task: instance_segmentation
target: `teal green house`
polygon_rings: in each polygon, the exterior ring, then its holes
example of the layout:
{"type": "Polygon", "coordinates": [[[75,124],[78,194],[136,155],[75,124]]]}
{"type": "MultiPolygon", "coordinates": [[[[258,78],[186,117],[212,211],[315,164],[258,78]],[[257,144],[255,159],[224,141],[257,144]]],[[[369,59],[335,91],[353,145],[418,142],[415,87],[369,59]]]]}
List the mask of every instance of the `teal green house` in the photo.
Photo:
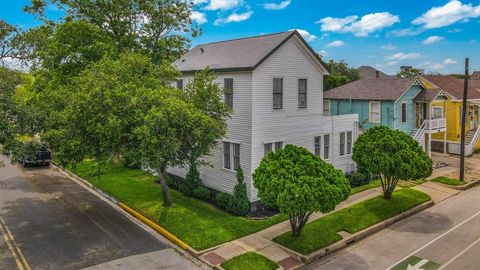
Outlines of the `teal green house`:
{"type": "Polygon", "coordinates": [[[368,78],[358,80],[350,83],[324,92],[324,111],[332,115],[337,115],[357,113],[359,120],[359,124],[362,129],[367,129],[373,126],[380,125],[384,125],[394,129],[401,130],[409,134],[414,133],[417,127],[416,122],[416,103],[423,102],[418,98],[424,96],[425,88],[421,81],[415,78],[368,78]]]}

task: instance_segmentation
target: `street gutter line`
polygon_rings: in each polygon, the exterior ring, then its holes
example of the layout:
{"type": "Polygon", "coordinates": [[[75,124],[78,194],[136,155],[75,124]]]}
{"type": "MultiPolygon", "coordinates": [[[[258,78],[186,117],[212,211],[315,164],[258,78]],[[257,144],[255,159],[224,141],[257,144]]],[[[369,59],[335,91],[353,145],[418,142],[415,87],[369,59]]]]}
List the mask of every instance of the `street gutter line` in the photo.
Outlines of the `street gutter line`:
{"type": "Polygon", "coordinates": [[[480,210],[473,215],[462,222],[458,224],[442,234],[432,240],[428,242],[424,245],[408,255],[404,257],[400,260],[396,262],[387,268],[387,269],[391,269],[392,268],[401,262],[410,257],[421,250],[425,248],[434,242],[438,240],[451,232],[459,227],[463,225],[474,218],[480,214],[480,210]]]}
{"type": "Polygon", "coordinates": [[[450,264],[455,260],[466,252],[478,243],[480,242],[480,238],[478,239],[463,250],[451,259],[444,264],[439,268],[437,269],[439,270],[443,269],[450,264]]]}

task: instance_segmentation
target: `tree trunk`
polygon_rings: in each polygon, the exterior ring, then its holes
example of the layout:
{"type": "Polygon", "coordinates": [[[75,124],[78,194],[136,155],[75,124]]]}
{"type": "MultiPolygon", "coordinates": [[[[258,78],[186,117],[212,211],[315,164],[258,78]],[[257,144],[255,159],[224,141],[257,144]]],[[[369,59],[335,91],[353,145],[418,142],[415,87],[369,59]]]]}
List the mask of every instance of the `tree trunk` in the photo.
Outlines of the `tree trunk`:
{"type": "Polygon", "coordinates": [[[170,194],[169,189],[166,178],[166,173],[165,169],[159,168],[157,171],[159,178],[160,184],[162,189],[163,197],[163,206],[166,207],[170,207],[172,203],[171,202],[171,198],[170,194]]]}
{"type": "Polygon", "coordinates": [[[299,214],[294,214],[290,215],[289,220],[290,218],[290,223],[292,231],[292,235],[295,237],[298,237],[303,229],[308,220],[311,213],[297,213],[299,214]]]}

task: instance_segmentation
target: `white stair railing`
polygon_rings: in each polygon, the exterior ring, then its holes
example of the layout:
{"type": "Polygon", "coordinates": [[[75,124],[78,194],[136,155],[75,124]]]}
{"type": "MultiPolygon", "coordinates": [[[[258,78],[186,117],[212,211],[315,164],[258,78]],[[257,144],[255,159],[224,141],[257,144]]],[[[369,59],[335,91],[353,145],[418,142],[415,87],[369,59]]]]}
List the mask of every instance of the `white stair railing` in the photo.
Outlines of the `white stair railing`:
{"type": "Polygon", "coordinates": [[[423,121],[422,125],[419,128],[413,137],[414,139],[415,140],[420,143],[420,141],[424,135],[426,127],[426,121],[423,121]]]}
{"type": "Polygon", "coordinates": [[[474,151],[477,144],[478,140],[480,136],[480,128],[477,128],[477,129],[472,139],[469,144],[465,146],[465,154],[468,155],[472,154],[474,151]]]}

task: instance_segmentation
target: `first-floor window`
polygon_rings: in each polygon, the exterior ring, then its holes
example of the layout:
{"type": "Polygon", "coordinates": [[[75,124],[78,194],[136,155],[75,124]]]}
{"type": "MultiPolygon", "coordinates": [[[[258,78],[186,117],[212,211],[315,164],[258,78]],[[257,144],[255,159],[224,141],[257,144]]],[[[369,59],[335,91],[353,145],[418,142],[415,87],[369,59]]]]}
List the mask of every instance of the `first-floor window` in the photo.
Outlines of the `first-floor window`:
{"type": "Polygon", "coordinates": [[[225,169],[230,169],[237,170],[240,166],[240,144],[236,143],[228,142],[223,142],[223,152],[224,160],[223,164],[225,169]],[[232,160],[233,162],[233,167],[232,164],[232,160]]]}
{"type": "Polygon", "coordinates": [[[283,142],[281,141],[277,141],[279,142],[264,143],[264,156],[266,156],[270,153],[281,149],[283,148],[283,142]]]}
{"type": "Polygon", "coordinates": [[[325,160],[329,159],[329,155],[330,151],[329,153],[330,141],[330,136],[329,134],[325,134],[324,137],[324,158],[325,160]]]}
{"type": "Polygon", "coordinates": [[[224,168],[229,169],[231,169],[230,152],[230,143],[228,142],[223,142],[223,146],[224,162],[224,168]]]}
{"type": "Polygon", "coordinates": [[[315,155],[320,157],[321,155],[321,136],[315,136],[314,139],[314,151],[315,155]]]}
{"type": "Polygon", "coordinates": [[[369,122],[374,123],[380,123],[380,102],[376,101],[371,101],[369,104],[369,122]]]}
{"type": "Polygon", "coordinates": [[[435,119],[442,118],[443,116],[443,107],[434,107],[432,108],[433,112],[433,118],[435,119]]]}
{"type": "Polygon", "coordinates": [[[348,132],[347,133],[347,149],[346,151],[347,155],[352,153],[352,140],[353,140],[352,136],[352,132],[350,131],[348,132]]]}
{"type": "Polygon", "coordinates": [[[404,101],[401,105],[401,122],[403,123],[407,122],[407,103],[405,102],[404,101]]]}
{"type": "Polygon", "coordinates": [[[176,83],[177,85],[177,89],[178,89],[182,90],[183,88],[183,79],[179,79],[179,81],[178,79],[176,83]]]}
{"type": "Polygon", "coordinates": [[[340,156],[344,156],[345,154],[345,132],[341,132],[339,136],[340,136],[340,156]]]}

